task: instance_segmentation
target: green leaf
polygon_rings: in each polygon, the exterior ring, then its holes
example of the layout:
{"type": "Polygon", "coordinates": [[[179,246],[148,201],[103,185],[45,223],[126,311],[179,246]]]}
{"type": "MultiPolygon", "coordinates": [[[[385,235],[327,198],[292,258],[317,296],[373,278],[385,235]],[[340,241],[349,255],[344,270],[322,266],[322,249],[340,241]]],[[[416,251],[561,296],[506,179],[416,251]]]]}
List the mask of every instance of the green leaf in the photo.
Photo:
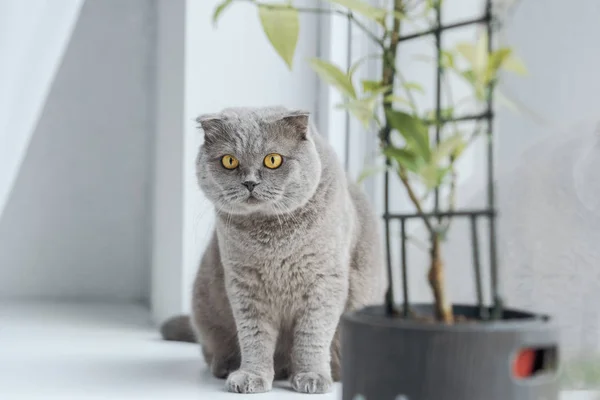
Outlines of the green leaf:
{"type": "Polygon", "coordinates": [[[229,6],[233,3],[233,0],[223,0],[215,9],[212,18],[212,22],[216,27],[217,22],[223,11],[229,6]]]}
{"type": "Polygon", "coordinates": [[[447,173],[451,171],[451,168],[447,167],[441,168],[434,164],[428,164],[420,169],[418,173],[422,179],[427,189],[433,189],[441,185],[447,173]]]}
{"type": "Polygon", "coordinates": [[[524,64],[518,57],[511,53],[504,61],[501,66],[502,69],[515,73],[519,75],[527,75],[528,73],[526,66],[524,64]]]}
{"type": "Polygon", "coordinates": [[[377,167],[368,167],[363,169],[359,175],[356,181],[357,184],[360,184],[369,177],[376,174],[383,172],[384,172],[389,168],[386,166],[379,166],[377,167]]]}
{"type": "Polygon", "coordinates": [[[391,86],[389,85],[387,86],[382,86],[374,89],[370,92],[372,96],[378,97],[377,96],[385,93],[390,91],[391,90],[391,86]]]}
{"type": "Polygon", "coordinates": [[[391,92],[392,87],[390,85],[382,86],[382,82],[369,80],[362,80],[363,92],[369,95],[368,97],[373,100],[376,100],[380,95],[391,92]]]}
{"type": "MultiPolygon", "coordinates": [[[[454,114],[454,109],[453,107],[449,107],[447,108],[441,108],[440,111],[440,118],[443,120],[447,120],[452,119],[452,118],[454,114]]],[[[430,120],[435,126],[437,119],[437,113],[435,109],[433,110],[429,110],[425,115],[425,119],[430,120]]]]}
{"type": "Polygon", "coordinates": [[[425,92],[423,86],[416,82],[404,82],[402,86],[408,91],[416,91],[422,94],[426,93],[425,92]]]}
{"type": "Polygon", "coordinates": [[[386,10],[372,6],[364,1],[358,0],[327,0],[334,3],[347,8],[350,11],[360,14],[381,24],[384,25],[387,12],[386,10]]]}
{"type": "MultiPolygon", "coordinates": [[[[440,54],[440,63],[443,68],[455,69],[454,54],[451,52],[446,50],[442,50],[440,54]]],[[[413,57],[417,61],[429,63],[435,63],[437,58],[427,55],[419,54],[413,57]]]]}
{"type": "Polygon", "coordinates": [[[340,68],[328,62],[313,57],[309,62],[311,66],[320,77],[322,79],[329,84],[335,87],[343,94],[350,98],[355,99],[357,96],[350,77],[342,72],[340,68]]]}
{"type": "Polygon", "coordinates": [[[455,67],[454,54],[448,51],[442,50],[440,59],[440,63],[443,68],[445,68],[454,69],[455,67]]]}
{"type": "Polygon", "coordinates": [[[290,69],[292,68],[293,60],[298,40],[299,32],[299,20],[298,11],[292,7],[280,6],[272,7],[268,5],[259,5],[258,8],[259,15],[263,29],[273,47],[280,56],[286,63],[290,69]]]}
{"type": "Polygon", "coordinates": [[[440,142],[438,146],[434,149],[432,157],[432,162],[436,164],[445,159],[451,156],[456,159],[462,152],[466,146],[466,143],[463,139],[459,134],[456,134],[440,142]]]}
{"type": "Polygon", "coordinates": [[[428,129],[421,119],[410,114],[396,110],[387,110],[386,114],[388,121],[393,129],[397,130],[404,138],[409,146],[414,146],[414,150],[423,158],[427,161],[429,161],[431,154],[430,146],[429,142],[428,129]]]}
{"type": "Polygon", "coordinates": [[[388,158],[397,162],[401,166],[410,171],[415,172],[419,171],[420,167],[419,157],[413,152],[406,148],[399,148],[391,146],[388,146],[383,149],[383,154],[388,158]]]}
{"type": "Polygon", "coordinates": [[[378,89],[382,88],[382,82],[378,81],[368,80],[364,80],[362,81],[363,91],[366,92],[372,92],[377,90],[378,89]]]}
{"type": "Polygon", "coordinates": [[[407,99],[403,97],[391,94],[385,97],[384,100],[388,102],[395,103],[410,105],[410,101],[407,99]]]}
{"type": "Polygon", "coordinates": [[[510,57],[512,50],[508,48],[502,48],[497,50],[490,54],[485,77],[483,84],[488,84],[496,79],[499,69],[508,57],[510,57]]]}
{"type": "Polygon", "coordinates": [[[471,70],[466,70],[461,72],[461,76],[463,76],[470,84],[475,85],[476,83],[476,78],[474,72],[471,70]]]}
{"type": "Polygon", "coordinates": [[[440,109],[440,112],[441,118],[446,119],[451,119],[454,115],[454,108],[452,107],[447,107],[449,108],[444,108],[440,109]]]}
{"type": "Polygon", "coordinates": [[[462,57],[466,59],[469,64],[474,68],[476,63],[476,53],[475,46],[472,45],[474,44],[468,43],[460,43],[456,45],[456,50],[462,57]]]}
{"type": "Polygon", "coordinates": [[[382,57],[382,55],[378,54],[369,54],[371,55],[364,56],[362,57],[358,60],[351,66],[350,67],[348,71],[348,75],[351,79],[361,65],[366,61],[370,59],[377,59],[382,57]]]}
{"type": "Polygon", "coordinates": [[[407,16],[406,14],[399,11],[395,11],[395,10],[390,13],[394,16],[394,18],[399,20],[403,20],[407,18],[407,16]]]}
{"type": "Polygon", "coordinates": [[[485,100],[486,86],[478,78],[475,74],[473,70],[466,70],[461,72],[460,71],[460,75],[471,84],[475,91],[475,95],[477,99],[482,101],[485,100]]]}
{"type": "Polygon", "coordinates": [[[369,124],[374,120],[376,120],[375,116],[375,112],[376,102],[377,96],[371,96],[361,99],[354,99],[342,104],[337,105],[336,108],[341,109],[345,109],[353,115],[356,119],[360,121],[365,128],[368,128],[369,124]]]}
{"type": "Polygon", "coordinates": [[[457,53],[467,60],[475,76],[478,80],[482,80],[488,63],[487,40],[487,35],[481,35],[475,44],[464,42],[456,45],[456,49],[457,53]]]}
{"type": "Polygon", "coordinates": [[[488,63],[488,51],[487,34],[481,34],[478,39],[476,44],[475,51],[475,59],[474,70],[479,73],[483,72],[486,68],[488,63]]]}

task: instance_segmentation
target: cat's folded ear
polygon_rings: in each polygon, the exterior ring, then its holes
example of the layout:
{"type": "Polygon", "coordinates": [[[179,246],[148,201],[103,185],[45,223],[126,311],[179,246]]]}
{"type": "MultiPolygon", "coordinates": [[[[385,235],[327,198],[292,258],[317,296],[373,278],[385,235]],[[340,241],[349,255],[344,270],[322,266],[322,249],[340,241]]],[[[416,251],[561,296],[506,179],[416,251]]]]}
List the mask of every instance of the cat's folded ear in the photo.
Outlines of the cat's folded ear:
{"type": "Polygon", "coordinates": [[[287,112],[278,122],[285,124],[286,130],[290,131],[296,135],[301,139],[307,139],[309,135],[309,117],[310,113],[306,111],[300,110],[287,112]]]}
{"type": "Polygon", "coordinates": [[[204,132],[205,142],[210,142],[220,135],[224,133],[224,124],[223,120],[221,116],[217,114],[204,114],[197,117],[196,121],[204,132]]]}

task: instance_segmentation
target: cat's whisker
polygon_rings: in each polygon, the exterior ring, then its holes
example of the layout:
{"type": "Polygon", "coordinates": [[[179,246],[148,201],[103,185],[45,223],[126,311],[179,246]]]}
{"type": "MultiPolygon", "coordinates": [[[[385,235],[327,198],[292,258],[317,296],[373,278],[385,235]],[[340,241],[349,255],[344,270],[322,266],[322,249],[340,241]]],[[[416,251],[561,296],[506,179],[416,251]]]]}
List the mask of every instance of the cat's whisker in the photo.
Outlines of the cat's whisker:
{"type": "Polygon", "coordinates": [[[304,236],[306,236],[307,232],[305,228],[302,223],[298,220],[294,214],[294,212],[287,208],[282,204],[277,202],[272,204],[277,206],[282,219],[286,222],[286,226],[290,229],[289,233],[292,234],[295,232],[300,232],[304,236]],[[292,220],[292,224],[290,227],[289,221],[292,220]]]}
{"type": "Polygon", "coordinates": [[[271,203],[271,208],[275,210],[275,215],[280,226],[281,227],[283,226],[280,217],[280,212],[278,208],[276,207],[276,203],[271,203]]]}

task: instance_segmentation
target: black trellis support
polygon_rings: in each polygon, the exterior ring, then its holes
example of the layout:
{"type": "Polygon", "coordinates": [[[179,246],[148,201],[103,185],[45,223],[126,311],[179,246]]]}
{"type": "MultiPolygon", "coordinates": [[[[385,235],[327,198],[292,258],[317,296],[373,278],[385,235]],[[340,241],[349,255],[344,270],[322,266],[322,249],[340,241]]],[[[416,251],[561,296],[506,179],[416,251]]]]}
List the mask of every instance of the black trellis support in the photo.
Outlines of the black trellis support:
{"type": "Polygon", "coordinates": [[[471,243],[473,255],[472,254],[473,259],[475,279],[475,286],[480,319],[485,319],[489,316],[484,304],[482,282],[481,265],[479,251],[479,243],[477,225],[477,215],[470,215],[471,239],[471,243]]]}
{"type": "Polygon", "coordinates": [[[409,316],[409,309],[407,306],[409,302],[409,298],[408,279],[407,273],[408,271],[406,267],[407,259],[406,244],[407,240],[406,229],[406,218],[401,218],[401,247],[402,269],[403,295],[403,302],[405,306],[403,308],[403,314],[405,318],[409,316]]]}
{"type": "MultiPolygon", "coordinates": [[[[442,72],[441,58],[442,40],[441,36],[442,32],[441,27],[442,27],[441,16],[441,1],[437,1],[435,6],[436,20],[436,27],[434,31],[436,50],[436,97],[435,101],[436,105],[436,119],[440,121],[441,115],[441,100],[442,72]]],[[[439,187],[436,187],[434,193],[434,209],[435,213],[439,213],[439,187]]],[[[435,140],[436,146],[440,144],[441,124],[435,124],[435,140]]],[[[438,223],[442,218],[438,216],[438,223]]]]}
{"type": "Polygon", "coordinates": [[[484,112],[478,114],[470,115],[466,115],[457,117],[449,118],[445,118],[441,117],[436,120],[425,120],[424,122],[429,125],[439,124],[443,126],[448,123],[459,122],[473,121],[486,120],[493,118],[494,116],[493,112],[484,111],[484,112]]]}
{"type": "MultiPolygon", "coordinates": [[[[424,121],[430,126],[435,125],[435,142],[439,144],[443,126],[448,123],[466,121],[485,121],[487,125],[487,206],[482,209],[440,211],[439,191],[436,187],[433,212],[424,214],[412,213],[390,213],[389,209],[390,175],[386,170],[384,180],[384,217],[386,232],[386,244],[389,282],[392,282],[392,262],[390,248],[390,221],[400,219],[401,237],[401,271],[403,291],[403,315],[406,319],[410,314],[410,299],[408,287],[407,243],[409,223],[415,219],[432,218],[439,221],[443,218],[467,218],[470,222],[470,241],[472,248],[472,258],[476,297],[479,315],[482,320],[502,318],[503,302],[499,292],[499,286],[496,241],[496,221],[494,175],[493,119],[494,119],[492,93],[494,88],[492,82],[487,89],[489,94],[485,110],[478,114],[446,118],[441,116],[441,84],[444,71],[441,62],[443,32],[462,27],[480,25],[486,29],[488,40],[488,54],[492,53],[493,31],[492,0],[485,0],[485,13],[481,17],[446,25],[442,25],[440,2],[436,6],[436,25],[431,29],[400,37],[398,42],[404,42],[431,35],[435,37],[436,53],[436,120],[424,121]],[[490,270],[490,284],[492,307],[486,307],[480,256],[480,244],[478,236],[478,223],[480,219],[488,219],[488,231],[490,270]]],[[[394,298],[390,284],[386,298],[386,307],[389,315],[396,314],[394,298]]]]}

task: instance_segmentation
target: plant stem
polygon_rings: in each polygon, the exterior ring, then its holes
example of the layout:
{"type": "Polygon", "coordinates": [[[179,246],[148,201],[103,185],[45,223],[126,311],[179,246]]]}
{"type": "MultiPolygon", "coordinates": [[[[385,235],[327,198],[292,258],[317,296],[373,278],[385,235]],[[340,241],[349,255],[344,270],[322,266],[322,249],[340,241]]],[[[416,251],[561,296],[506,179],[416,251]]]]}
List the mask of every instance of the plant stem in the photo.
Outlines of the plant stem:
{"type": "MultiPolygon", "coordinates": [[[[390,41],[389,45],[384,47],[382,79],[382,86],[390,87],[385,93],[383,104],[384,111],[392,110],[393,103],[388,96],[393,94],[393,85],[395,78],[396,70],[395,66],[397,50],[400,36],[400,21],[398,18],[394,18],[392,32],[384,32],[384,38],[390,35],[390,41]]],[[[389,135],[391,132],[391,126],[386,115],[385,120],[385,125],[381,133],[381,138],[384,143],[387,144],[389,140],[389,135]]],[[[402,11],[402,0],[394,0],[394,11],[402,11]]]]}
{"type": "MultiPolygon", "coordinates": [[[[409,197],[423,221],[430,236],[431,244],[430,252],[431,258],[431,266],[428,274],[428,278],[434,297],[434,306],[437,319],[446,323],[450,324],[454,322],[454,318],[451,306],[446,295],[443,265],[440,252],[440,239],[439,234],[424,213],[421,203],[410,183],[406,169],[399,165],[399,176],[407,192],[409,197]]],[[[390,87],[384,98],[383,107],[385,112],[385,125],[380,134],[380,139],[385,146],[389,143],[389,136],[391,132],[391,125],[386,112],[393,109],[393,104],[388,98],[388,94],[393,94],[393,85],[397,72],[395,65],[398,45],[400,36],[400,20],[394,19],[393,28],[391,32],[389,46],[384,47],[383,66],[383,84],[390,87]]],[[[403,12],[403,0],[394,0],[394,11],[403,12]]]]}
{"type": "MultiPolygon", "coordinates": [[[[451,157],[450,165],[451,171],[451,179],[449,197],[448,204],[449,202],[448,211],[454,211],[456,204],[457,175],[455,167],[455,159],[451,157]]],[[[471,135],[468,139],[466,143],[465,150],[471,145],[481,132],[481,123],[482,122],[478,121],[476,126],[471,135]]],[[[444,236],[448,233],[452,222],[452,218],[448,217],[445,222],[445,224],[441,227],[440,232],[443,232],[444,236]]]]}
{"type": "Polygon", "coordinates": [[[410,199],[413,203],[419,215],[421,216],[429,234],[435,236],[436,232],[430,221],[425,215],[420,201],[412,187],[408,178],[407,172],[405,168],[399,165],[399,176],[402,182],[406,189],[410,199]]]}
{"type": "Polygon", "coordinates": [[[454,318],[451,305],[446,295],[445,286],[445,281],[443,265],[440,252],[440,240],[438,234],[433,234],[431,237],[431,265],[428,276],[428,279],[434,295],[436,318],[448,324],[452,324],[454,322],[454,318]]]}
{"type": "MultiPolygon", "coordinates": [[[[448,202],[448,209],[450,212],[454,211],[456,204],[456,198],[457,176],[456,169],[454,165],[456,159],[452,156],[450,156],[451,179],[450,186],[448,202]]],[[[447,76],[445,69],[443,69],[441,78],[445,86],[445,90],[448,98],[448,102],[454,109],[454,103],[453,99],[452,88],[447,76]]],[[[452,218],[448,217],[443,230],[444,234],[446,236],[452,222],[452,218]]],[[[460,132],[458,125],[455,120],[453,123],[454,133],[457,134],[460,132]]],[[[452,115],[454,115],[455,110],[453,109],[452,115]]],[[[438,119],[437,123],[442,123],[438,119]]]]}
{"type": "MultiPolygon", "coordinates": [[[[393,102],[387,98],[393,93],[393,85],[397,72],[395,65],[400,33],[400,19],[394,18],[393,27],[390,33],[390,44],[384,48],[383,65],[383,86],[390,86],[384,97],[383,107],[385,111],[392,110],[393,102]]],[[[399,166],[399,175],[402,182],[405,187],[410,198],[423,220],[428,231],[432,236],[435,232],[429,220],[424,214],[420,201],[416,195],[409,181],[406,170],[401,166],[399,166]]],[[[386,146],[389,141],[389,136],[391,132],[391,126],[385,112],[385,125],[381,132],[380,137],[381,140],[386,146]]],[[[403,9],[402,0],[394,0],[394,11],[401,12],[403,9]]]]}

